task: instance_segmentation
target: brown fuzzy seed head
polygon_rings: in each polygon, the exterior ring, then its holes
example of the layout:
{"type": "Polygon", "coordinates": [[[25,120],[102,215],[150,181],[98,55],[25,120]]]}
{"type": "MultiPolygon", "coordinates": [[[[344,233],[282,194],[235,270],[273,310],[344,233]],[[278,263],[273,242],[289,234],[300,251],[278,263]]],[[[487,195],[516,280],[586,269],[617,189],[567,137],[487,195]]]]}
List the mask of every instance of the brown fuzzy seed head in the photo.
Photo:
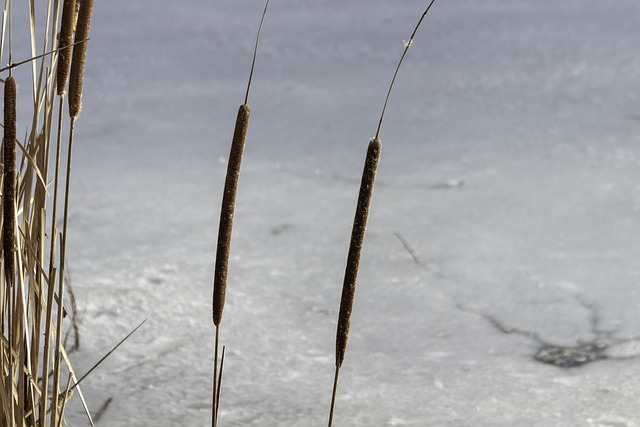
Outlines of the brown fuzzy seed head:
{"type": "Polygon", "coordinates": [[[381,147],[381,141],[375,137],[370,143],[367,152],[353,226],[342,292],[338,321],[336,340],[336,367],[341,367],[345,356],[350,325],[350,320],[355,294],[357,276],[361,252],[364,240],[370,205],[381,147]]]}
{"type": "Polygon", "coordinates": [[[57,87],[57,94],[60,95],[64,94],[69,72],[71,65],[71,60],[73,49],[71,46],[73,41],[73,33],[75,20],[76,0],[65,0],[64,3],[61,21],[61,27],[58,45],[60,49],[58,56],[58,61],[56,81],[57,87]]]}
{"type": "Polygon", "coordinates": [[[15,275],[15,265],[14,261],[15,243],[15,207],[16,181],[15,177],[16,163],[16,83],[13,76],[9,76],[5,81],[4,94],[4,144],[3,161],[4,165],[3,172],[3,192],[2,196],[3,208],[3,243],[5,274],[11,284],[15,275]]]}
{"type": "Polygon", "coordinates": [[[229,255],[236,196],[241,163],[249,121],[250,109],[248,105],[244,104],[239,108],[229,157],[221,210],[215,266],[214,278],[213,305],[212,309],[214,326],[220,324],[225,301],[229,255]]]}
{"type": "Polygon", "coordinates": [[[74,46],[73,50],[70,75],[69,80],[69,113],[72,118],[76,118],[80,115],[81,106],[83,79],[87,45],[86,40],[89,36],[90,25],[94,0],[81,0],[77,23],[75,38],[75,42],[85,41],[74,46]]]}

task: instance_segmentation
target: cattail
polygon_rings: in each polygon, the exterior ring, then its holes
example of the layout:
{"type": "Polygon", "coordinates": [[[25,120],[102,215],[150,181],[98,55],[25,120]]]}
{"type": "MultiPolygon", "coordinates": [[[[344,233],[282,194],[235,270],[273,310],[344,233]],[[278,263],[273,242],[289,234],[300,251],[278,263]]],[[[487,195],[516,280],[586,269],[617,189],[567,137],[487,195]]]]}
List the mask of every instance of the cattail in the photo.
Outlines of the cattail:
{"type": "Polygon", "coordinates": [[[57,74],[56,78],[57,86],[57,94],[60,95],[64,94],[69,72],[71,65],[71,59],[73,50],[71,46],[73,39],[74,20],[76,5],[76,0],[65,0],[62,13],[60,34],[58,45],[62,48],[59,52],[58,59],[57,74]]]}
{"type": "Polygon", "coordinates": [[[357,276],[361,252],[364,240],[369,211],[381,148],[381,141],[376,137],[370,141],[366,155],[352,231],[343,286],[337,326],[336,345],[335,371],[329,418],[328,427],[332,426],[338,384],[339,372],[345,357],[352,310],[355,294],[357,276]]]}
{"type": "Polygon", "coordinates": [[[213,307],[213,321],[215,326],[220,325],[225,301],[229,254],[237,188],[241,163],[249,121],[250,109],[248,105],[242,104],[239,108],[233,137],[230,152],[222,202],[216,256],[214,276],[213,307]]]}
{"type": "Polygon", "coordinates": [[[350,325],[350,319],[355,295],[356,281],[360,257],[368,216],[370,203],[381,147],[379,136],[389,98],[402,63],[418,29],[436,0],[431,0],[425,11],[421,16],[409,39],[405,44],[405,48],[397,65],[386,96],[374,138],[370,141],[364,168],[353,226],[341,299],[338,321],[336,341],[336,350],[335,371],[328,426],[332,426],[338,383],[339,373],[345,356],[350,325]]]}
{"type": "Polygon", "coordinates": [[[248,101],[261,33],[270,0],[266,1],[258,29],[244,102],[239,108],[236,121],[228,163],[221,210],[214,273],[214,281],[212,311],[213,322],[215,326],[214,362],[212,401],[212,427],[216,427],[218,411],[222,373],[222,361],[220,367],[220,373],[218,377],[218,356],[220,327],[225,301],[229,257],[238,181],[250,114],[248,101]]]}
{"type": "Polygon", "coordinates": [[[351,237],[343,286],[338,321],[336,344],[336,366],[340,367],[344,359],[346,350],[352,309],[355,293],[357,276],[361,252],[363,244],[376,173],[381,149],[381,141],[376,138],[369,143],[360,188],[351,237]]]}
{"type": "Polygon", "coordinates": [[[13,283],[15,272],[15,267],[14,256],[16,244],[15,239],[15,227],[16,223],[15,212],[16,182],[15,171],[16,173],[16,85],[15,78],[11,75],[5,80],[4,95],[4,148],[3,159],[4,165],[3,176],[3,192],[2,196],[3,208],[3,246],[5,275],[9,283],[13,283]]]}
{"type": "Polygon", "coordinates": [[[75,38],[75,42],[84,41],[74,47],[73,50],[70,75],[69,80],[69,113],[72,118],[76,118],[80,115],[81,105],[83,78],[86,54],[86,40],[88,39],[94,0],[80,0],[80,7],[78,15],[75,38]]]}

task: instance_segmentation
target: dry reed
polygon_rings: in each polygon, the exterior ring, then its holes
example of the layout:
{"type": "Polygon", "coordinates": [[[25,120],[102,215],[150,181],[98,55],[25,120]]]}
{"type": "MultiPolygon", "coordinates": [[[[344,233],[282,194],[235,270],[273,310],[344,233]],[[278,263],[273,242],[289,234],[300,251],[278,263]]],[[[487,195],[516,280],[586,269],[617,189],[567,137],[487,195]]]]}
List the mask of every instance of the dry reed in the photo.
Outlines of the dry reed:
{"type": "MultiPolygon", "coordinates": [[[[66,92],[66,85],[68,81],[73,51],[70,45],[73,39],[73,32],[75,27],[76,7],[76,0],[64,0],[59,36],[60,44],[65,48],[59,53],[56,74],[56,92],[59,98],[59,102],[55,156],[53,195],[53,200],[51,218],[50,247],[49,251],[50,255],[48,272],[49,282],[46,307],[45,339],[43,357],[43,371],[47,370],[50,362],[51,333],[53,310],[53,303],[57,273],[54,262],[54,255],[56,248],[57,222],[61,155],[64,99],[66,92]]],[[[46,423],[47,412],[45,403],[40,405],[40,419],[43,425],[46,423]]],[[[48,390],[49,376],[43,376],[43,389],[48,390]]],[[[60,335],[56,341],[56,348],[60,348],[59,341],[60,335]]],[[[86,47],[86,41],[82,39],[82,45],[86,47]]],[[[61,320],[59,316],[56,324],[60,324],[61,320]]],[[[57,357],[57,366],[59,366],[59,357],[57,357]]],[[[61,278],[60,283],[62,284],[65,278],[61,278]]],[[[61,332],[56,330],[58,334],[61,332]]]]}
{"type": "MultiPolygon", "coordinates": [[[[80,113],[81,106],[83,79],[86,56],[87,40],[89,33],[94,0],[81,0],[76,27],[75,40],[86,40],[73,47],[69,81],[69,116],[70,114],[65,184],[63,211],[63,221],[60,244],[60,254],[58,280],[58,293],[59,305],[63,307],[66,260],[66,252],[68,233],[68,219],[71,173],[75,123],[80,113]]],[[[63,321],[62,314],[63,310],[59,310],[56,325],[56,342],[54,364],[52,415],[52,427],[54,419],[60,419],[57,413],[59,404],[58,400],[62,344],[62,325],[63,321]]]]}
{"type": "MultiPolygon", "coordinates": [[[[31,43],[31,57],[25,61],[11,62],[12,2],[6,2],[0,35],[0,59],[8,33],[9,39],[9,65],[0,69],[11,71],[24,64],[31,63],[33,89],[29,91],[33,109],[27,132],[22,142],[17,139],[14,103],[15,80],[10,75],[5,86],[5,125],[5,136],[4,153],[3,188],[2,254],[4,262],[13,264],[5,266],[0,285],[0,373],[0,425],[10,427],[55,427],[63,424],[64,411],[68,394],[60,379],[69,375],[67,390],[75,390],[86,410],[86,404],[62,342],[63,326],[72,316],[66,317],[64,269],[66,230],[66,217],[62,237],[62,249],[56,250],[57,235],[55,213],[59,196],[58,188],[59,143],[56,159],[55,193],[52,199],[47,187],[50,180],[49,167],[54,151],[51,139],[53,132],[54,99],[57,93],[63,94],[69,67],[66,63],[72,51],[70,37],[72,33],[73,7],[66,4],[65,25],[59,24],[61,0],[48,0],[44,2],[28,2],[31,43]],[[41,53],[36,52],[36,34],[44,34],[41,53]],[[43,18],[44,32],[36,28],[36,16],[43,18]],[[51,234],[46,235],[47,224],[51,224],[51,234]],[[49,250],[45,249],[48,238],[50,242],[49,250]],[[52,206],[53,216],[49,211],[48,206],[52,206]],[[35,10],[42,5],[44,10],[35,10]]],[[[86,44],[89,19],[86,19],[74,43],[86,44]]],[[[76,67],[80,71],[76,93],[81,94],[81,74],[85,59],[83,54],[76,67]]],[[[92,2],[85,2],[84,14],[90,15],[92,2]]],[[[68,182],[65,194],[65,213],[68,208],[68,182]]],[[[58,131],[62,126],[62,117],[60,113],[58,131]]],[[[94,424],[88,414],[89,424],[94,424]]],[[[67,174],[70,168],[70,155],[67,174]]]]}
{"type": "Polygon", "coordinates": [[[405,48],[396,68],[387,93],[379,120],[375,136],[369,143],[360,188],[348,254],[337,325],[336,342],[335,368],[332,395],[329,415],[328,426],[332,427],[334,414],[339,374],[346,352],[350,322],[355,294],[357,276],[371,200],[381,147],[379,136],[387,105],[392,90],[399,70],[417,31],[435,1],[431,0],[425,11],[420,18],[409,39],[405,44],[405,48]]]}

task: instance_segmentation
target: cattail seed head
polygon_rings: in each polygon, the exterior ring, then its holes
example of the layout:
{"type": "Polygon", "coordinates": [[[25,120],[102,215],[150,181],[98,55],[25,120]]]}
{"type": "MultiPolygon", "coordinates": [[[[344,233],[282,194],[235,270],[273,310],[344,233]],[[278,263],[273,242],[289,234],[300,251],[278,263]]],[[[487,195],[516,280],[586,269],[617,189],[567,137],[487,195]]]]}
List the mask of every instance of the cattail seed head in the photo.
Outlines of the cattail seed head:
{"type": "Polygon", "coordinates": [[[220,324],[225,301],[228,266],[236,195],[241,163],[249,121],[250,109],[248,105],[244,104],[239,108],[229,157],[221,210],[214,275],[213,308],[213,320],[215,327],[220,324]]]}
{"type": "Polygon", "coordinates": [[[381,141],[377,138],[370,140],[365,162],[353,226],[342,292],[338,321],[336,341],[336,367],[341,367],[345,356],[350,324],[350,320],[355,294],[357,276],[360,258],[369,212],[370,203],[381,149],[381,141]]]}
{"type": "Polygon", "coordinates": [[[5,81],[4,94],[4,144],[3,161],[4,165],[3,174],[3,192],[2,196],[3,208],[3,246],[5,275],[8,279],[10,284],[14,281],[15,271],[14,255],[16,246],[15,237],[15,226],[16,222],[15,213],[16,181],[15,175],[16,167],[16,83],[14,77],[10,75],[5,81]]]}
{"type": "Polygon", "coordinates": [[[75,37],[75,42],[84,41],[74,46],[72,56],[71,68],[69,80],[69,113],[72,118],[77,118],[80,113],[81,107],[82,92],[84,68],[86,56],[87,40],[89,36],[90,25],[94,0],[80,0],[75,37]]]}
{"type": "Polygon", "coordinates": [[[60,95],[64,94],[70,68],[73,49],[71,45],[73,41],[73,32],[75,22],[76,0],[64,0],[61,22],[61,27],[58,45],[61,49],[58,55],[58,60],[56,81],[57,87],[57,94],[60,95]]]}

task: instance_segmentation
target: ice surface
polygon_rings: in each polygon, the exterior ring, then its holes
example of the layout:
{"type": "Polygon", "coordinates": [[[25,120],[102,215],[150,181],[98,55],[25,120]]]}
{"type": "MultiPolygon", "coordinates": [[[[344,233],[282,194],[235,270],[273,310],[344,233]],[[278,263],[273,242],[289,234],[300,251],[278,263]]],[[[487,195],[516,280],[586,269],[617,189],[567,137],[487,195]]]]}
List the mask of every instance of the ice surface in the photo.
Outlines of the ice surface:
{"type": "MultiPolygon", "coordinates": [[[[341,375],[335,426],[637,426],[640,419],[639,303],[640,209],[640,5],[637,1],[549,0],[438,1],[415,39],[398,78],[382,131],[383,149],[354,308],[349,346],[341,375]],[[607,358],[568,370],[534,360],[540,345],[532,335],[552,345],[569,347],[603,338],[608,346],[607,358]],[[490,321],[528,334],[503,332],[490,321]]],[[[73,355],[75,369],[82,374],[143,318],[149,322],[82,384],[92,410],[113,398],[100,424],[113,427],[202,426],[209,422],[213,337],[210,307],[214,250],[226,159],[237,108],[243,100],[262,2],[234,1],[136,2],[96,2],[89,50],[83,112],[77,126],[68,268],[79,302],[82,323],[81,350],[73,355]]],[[[364,152],[375,128],[389,82],[406,40],[427,3],[423,1],[326,0],[309,2],[282,0],[272,2],[264,27],[250,101],[252,112],[237,203],[227,301],[221,332],[227,352],[220,416],[221,426],[308,426],[326,424],[332,380],[335,330],[343,272],[364,152]]],[[[87,425],[76,402],[67,412],[70,425],[87,425]]]]}

